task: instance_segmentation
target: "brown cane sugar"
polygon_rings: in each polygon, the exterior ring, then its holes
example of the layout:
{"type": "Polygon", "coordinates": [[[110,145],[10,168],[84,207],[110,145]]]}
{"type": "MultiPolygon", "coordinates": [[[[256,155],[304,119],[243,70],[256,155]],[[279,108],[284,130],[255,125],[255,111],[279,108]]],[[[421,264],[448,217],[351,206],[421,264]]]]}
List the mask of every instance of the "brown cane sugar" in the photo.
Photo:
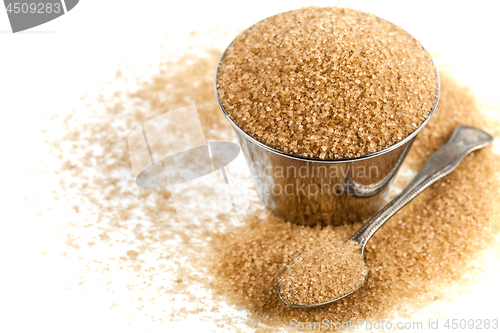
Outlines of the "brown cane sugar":
{"type": "Polygon", "coordinates": [[[231,119],[245,132],[267,145],[287,153],[313,158],[330,159],[355,157],[379,151],[401,141],[419,127],[429,114],[436,100],[437,78],[432,60],[419,42],[401,28],[372,14],[344,8],[331,7],[327,8],[309,7],[272,16],[256,24],[238,36],[227,50],[221,62],[218,73],[217,88],[219,99],[231,119]]]}
{"type": "MultiPolygon", "coordinates": [[[[291,320],[306,322],[319,322],[324,319],[341,323],[358,319],[385,320],[393,318],[396,311],[400,317],[406,317],[436,301],[450,298],[449,288],[468,285],[467,275],[477,270],[480,265],[478,258],[482,252],[493,246],[498,251],[497,237],[500,231],[500,157],[489,147],[468,155],[455,171],[427,189],[389,220],[372,238],[365,249],[365,258],[370,277],[361,288],[351,295],[334,303],[318,308],[300,309],[287,306],[279,298],[277,290],[277,277],[292,259],[315,244],[333,240],[346,241],[362,224],[357,224],[322,228],[314,228],[287,223],[270,215],[264,218],[248,217],[244,226],[234,228],[214,237],[215,250],[212,289],[236,305],[249,311],[256,322],[265,323],[271,327],[288,328],[291,320]]],[[[485,116],[471,92],[446,72],[441,72],[441,99],[435,114],[417,138],[403,167],[418,170],[430,155],[445,143],[456,126],[466,124],[485,129],[498,136],[500,128],[498,119],[485,116]]]]}
{"type": "Polygon", "coordinates": [[[290,264],[280,278],[280,294],[287,303],[298,305],[306,305],[319,304],[331,301],[348,294],[357,289],[363,282],[368,272],[368,270],[364,263],[360,245],[352,240],[345,243],[335,244],[329,243],[323,246],[319,246],[301,255],[290,264]]]}
{"type": "MultiPolygon", "coordinates": [[[[468,276],[475,276],[483,268],[479,259],[486,249],[499,253],[496,239],[500,232],[500,157],[489,147],[470,154],[455,171],[426,190],[388,221],[371,239],[364,252],[370,276],[362,288],[339,302],[318,309],[296,309],[286,306],[279,298],[276,288],[278,275],[294,257],[320,243],[346,241],[362,224],[320,228],[295,225],[263,213],[253,187],[241,186],[248,206],[235,204],[234,213],[207,222],[206,227],[174,228],[175,210],[168,191],[138,190],[131,172],[126,136],[134,126],[165,112],[196,103],[207,138],[218,141],[230,141],[231,129],[225,121],[214,97],[213,75],[221,50],[212,50],[202,57],[198,49],[177,60],[162,59],[154,76],[135,87],[133,80],[124,75],[117,75],[118,86],[106,85],[97,97],[90,95],[82,101],[81,111],[63,121],[67,133],[63,140],[52,142],[53,153],[62,161],[61,180],[54,195],[71,200],[69,207],[81,202],[78,215],[85,215],[86,223],[81,227],[68,220],[62,231],[76,235],[64,250],[64,259],[57,259],[59,270],[68,275],[64,284],[75,292],[82,291],[94,280],[94,288],[101,288],[112,306],[111,317],[120,308],[138,308],[129,315],[134,320],[142,319],[157,323],[184,320],[214,323],[223,330],[240,332],[249,329],[259,332],[288,331],[290,320],[314,322],[326,319],[338,322],[360,319],[382,320],[391,319],[395,313],[404,318],[429,305],[451,298],[473,282],[468,276]],[[81,269],[81,281],[73,270],[66,269],[69,264],[81,269]],[[244,311],[241,317],[227,308],[227,304],[244,311]],[[88,247],[80,237],[91,234],[88,247]],[[91,115],[83,122],[78,115],[91,115]],[[134,277],[124,283],[123,275],[134,277]],[[90,259],[88,264],[82,264],[82,258],[90,259]]],[[[418,170],[429,156],[445,143],[456,126],[466,124],[487,130],[496,137],[500,136],[499,120],[483,113],[474,95],[447,72],[441,71],[441,99],[435,114],[416,139],[401,170],[418,170]]],[[[406,183],[400,179],[397,183],[402,188],[406,183]]]]}

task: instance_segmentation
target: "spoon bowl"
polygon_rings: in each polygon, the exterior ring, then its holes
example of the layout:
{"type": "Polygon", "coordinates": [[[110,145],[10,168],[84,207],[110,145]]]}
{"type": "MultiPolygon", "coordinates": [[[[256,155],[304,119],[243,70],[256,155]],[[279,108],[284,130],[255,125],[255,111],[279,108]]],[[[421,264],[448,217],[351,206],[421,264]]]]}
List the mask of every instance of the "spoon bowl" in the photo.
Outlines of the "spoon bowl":
{"type": "MultiPolygon", "coordinates": [[[[329,300],[325,302],[317,303],[312,305],[310,304],[296,304],[288,302],[283,296],[282,293],[281,283],[278,283],[278,291],[280,299],[287,305],[292,307],[299,308],[305,308],[318,307],[326,305],[337,301],[350,295],[360,289],[368,279],[368,273],[367,273],[364,278],[358,286],[347,293],[339,297],[329,300]]],[[[293,266],[297,259],[298,259],[305,253],[302,253],[289,263],[281,273],[279,281],[283,277],[287,269],[292,269],[293,266]]],[[[366,268],[368,268],[367,265],[362,252],[363,263],[366,268]]]]}

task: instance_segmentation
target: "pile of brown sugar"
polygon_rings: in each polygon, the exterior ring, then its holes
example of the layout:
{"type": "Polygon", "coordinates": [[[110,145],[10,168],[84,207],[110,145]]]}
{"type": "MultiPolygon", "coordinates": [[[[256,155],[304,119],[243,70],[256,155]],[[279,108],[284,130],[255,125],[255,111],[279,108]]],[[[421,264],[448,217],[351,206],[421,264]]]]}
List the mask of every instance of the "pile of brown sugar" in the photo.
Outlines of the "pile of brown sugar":
{"type": "MultiPolygon", "coordinates": [[[[500,234],[500,159],[490,147],[474,152],[451,174],[432,186],[387,222],[371,239],[365,251],[370,276],[363,287],[347,298],[326,307],[315,309],[296,309],[288,307],[279,299],[276,288],[278,276],[290,260],[317,243],[345,241],[359,228],[360,224],[321,228],[308,227],[291,224],[260,212],[255,190],[242,186],[248,207],[241,203],[233,213],[207,222],[206,227],[175,228],[175,210],[168,191],[151,191],[137,188],[131,171],[126,137],[132,128],[162,113],[195,103],[208,140],[230,141],[231,130],[221,113],[214,96],[213,77],[220,50],[212,50],[202,57],[197,49],[179,60],[162,58],[155,75],[137,88],[121,75],[114,81],[123,80],[118,87],[105,87],[112,95],[91,96],[82,105],[81,115],[90,115],[86,124],[76,115],[65,120],[68,135],[59,142],[53,142],[54,153],[60,158],[64,171],[55,195],[65,198],[76,192],[70,207],[81,199],[90,204],[91,212],[82,203],[78,209],[87,219],[83,226],[65,225],[66,232],[74,234],[61,265],[70,264],[81,269],[85,281],[96,281],[101,284],[113,310],[126,307],[138,308],[131,317],[159,323],[182,320],[216,323],[223,329],[242,332],[237,320],[244,320],[243,328],[255,328],[257,332],[287,331],[291,319],[313,322],[325,319],[341,322],[351,319],[391,319],[395,312],[407,319],[414,311],[456,295],[447,289],[458,284],[471,285],[467,275],[475,275],[482,266],[477,260],[486,248],[499,251],[495,238],[500,234]],[[227,303],[250,314],[248,319],[227,311],[227,303]],[[92,241],[87,244],[82,236],[92,232],[92,241]],[[135,278],[123,285],[123,273],[135,278]],[[109,257],[108,261],[101,260],[96,253],[109,257]],[[85,266],[80,258],[93,259],[85,266]]],[[[418,170],[429,156],[445,143],[456,126],[466,124],[485,129],[496,137],[500,137],[500,122],[482,112],[471,92],[446,72],[441,72],[441,99],[435,115],[417,137],[401,170],[418,170]]],[[[74,290],[83,292],[90,284],[66,279],[66,284],[74,290]]]]}
{"type": "MultiPolygon", "coordinates": [[[[363,286],[350,296],[323,307],[306,309],[293,308],[284,304],[279,297],[277,288],[279,275],[291,260],[315,244],[333,240],[346,241],[362,224],[320,228],[293,225],[268,214],[265,218],[248,216],[243,226],[231,228],[213,236],[214,265],[212,272],[214,279],[210,287],[224,299],[252,314],[252,323],[264,323],[271,327],[283,329],[290,328],[291,319],[302,322],[320,322],[324,320],[341,323],[359,319],[391,320],[397,311],[399,317],[407,317],[434,302],[446,300],[462,287],[471,283],[470,275],[482,266],[478,259],[485,250],[498,249],[496,239],[500,231],[500,159],[490,146],[468,155],[455,171],[427,189],[390,219],[372,238],[365,249],[365,258],[370,276],[363,286]],[[451,295],[448,288],[456,288],[451,295]]],[[[456,126],[466,124],[487,130],[497,138],[500,133],[500,121],[484,114],[467,87],[462,86],[446,72],[441,72],[441,99],[434,116],[418,136],[402,168],[419,170],[428,157],[445,143],[456,126]]]]}
{"type": "Polygon", "coordinates": [[[332,7],[326,8],[310,7],[279,14],[261,21],[239,35],[226,51],[219,68],[217,83],[219,99],[229,116],[243,131],[267,145],[287,153],[313,158],[330,159],[355,157],[379,151],[402,140],[414,131],[428,116],[435,102],[437,90],[437,79],[431,58],[418,41],[400,27],[373,15],[350,9],[332,7]]]}
{"type": "Polygon", "coordinates": [[[327,243],[327,245],[317,247],[301,255],[289,266],[280,278],[280,294],[287,303],[298,305],[306,305],[319,304],[334,300],[347,294],[357,289],[363,282],[368,272],[368,270],[364,263],[359,244],[353,241],[349,241],[344,243],[327,243]]]}

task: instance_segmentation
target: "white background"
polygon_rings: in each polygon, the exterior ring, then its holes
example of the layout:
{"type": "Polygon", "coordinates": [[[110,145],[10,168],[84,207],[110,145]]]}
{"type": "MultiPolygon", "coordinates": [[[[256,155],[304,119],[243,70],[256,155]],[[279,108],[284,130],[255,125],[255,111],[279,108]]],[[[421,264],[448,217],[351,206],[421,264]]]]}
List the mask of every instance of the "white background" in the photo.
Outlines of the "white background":
{"type": "MultiPolygon", "coordinates": [[[[167,34],[180,42],[190,30],[206,31],[206,26],[232,32],[232,36],[259,20],[276,13],[313,4],[323,6],[339,4],[333,1],[262,1],[228,2],[192,1],[120,1],[116,0],[96,1],[82,1],[69,13],[53,21],[17,34],[11,34],[6,12],[0,8],[0,95],[2,167],[3,184],[1,195],[2,203],[1,228],[2,264],[0,272],[1,289],[0,332],[27,331],[106,331],[124,328],[119,318],[78,305],[90,301],[75,295],[56,297],[61,291],[28,287],[38,276],[30,276],[30,268],[23,265],[24,260],[32,256],[27,236],[35,223],[33,214],[26,212],[26,200],[36,188],[35,184],[26,180],[31,168],[36,168],[31,159],[39,136],[37,132],[44,113],[53,114],[72,107],[78,98],[97,84],[112,79],[118,62],[126,59],[130,62],[136,61],[138,70],[146,63],[155,59],[158,46],[167,34]]],[[[399,25],[412,34],[437,58],[437,63],[447,63],[455,75],[471,86],[480,97],[498,100],[500,89],[499,43],[500,21],[496,2],[420,1],[342,1],[340,5],[374,13],[399,25]]],[[[450,318],[500,318],[497,305],[494,301],[499,299],[500,293],[494,278],[499,268],[489,267],[484,282],[475,287],[474,291],[441,311],[450,318]]],[[[136,331],[174,332],[180,330],[206,332],[211,325],[201,323],[153,325],[141,322],[128,329],[136,331]]],[[[230,38],[217,40],[218,45],[228,45],[230,38]]],[[[430,317],[428,312],[419,316],[424,320],[430,317]]]]}

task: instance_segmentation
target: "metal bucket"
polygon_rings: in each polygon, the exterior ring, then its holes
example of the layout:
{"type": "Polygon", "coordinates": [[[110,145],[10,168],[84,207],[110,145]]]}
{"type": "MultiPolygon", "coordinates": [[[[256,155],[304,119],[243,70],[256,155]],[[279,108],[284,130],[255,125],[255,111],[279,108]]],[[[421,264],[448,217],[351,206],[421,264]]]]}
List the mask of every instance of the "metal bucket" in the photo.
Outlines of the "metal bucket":
{"type": "Polygon", "coordinates": [[[362,221],[371,217],[382,207],[384,198],[410,148],[417,135],[429,121],[438,103],[440,89],[438,71],[436,75],[438,83],[436,100],[428,117],[416,130],[403,140],[383,150],[356,158],[330,159],[307,158],[286,153],[270,147],[251,137],[232,121],[220,101],[217,90],[217,76],[220,64],[225,54],[225,50],[217,66],[215,77],[215,90],[218,103],[227,119],[233,127],[250,169],[260,197],[267,208],[277,216],[287,221],[305,225],[337,225],[362,221]]]}

